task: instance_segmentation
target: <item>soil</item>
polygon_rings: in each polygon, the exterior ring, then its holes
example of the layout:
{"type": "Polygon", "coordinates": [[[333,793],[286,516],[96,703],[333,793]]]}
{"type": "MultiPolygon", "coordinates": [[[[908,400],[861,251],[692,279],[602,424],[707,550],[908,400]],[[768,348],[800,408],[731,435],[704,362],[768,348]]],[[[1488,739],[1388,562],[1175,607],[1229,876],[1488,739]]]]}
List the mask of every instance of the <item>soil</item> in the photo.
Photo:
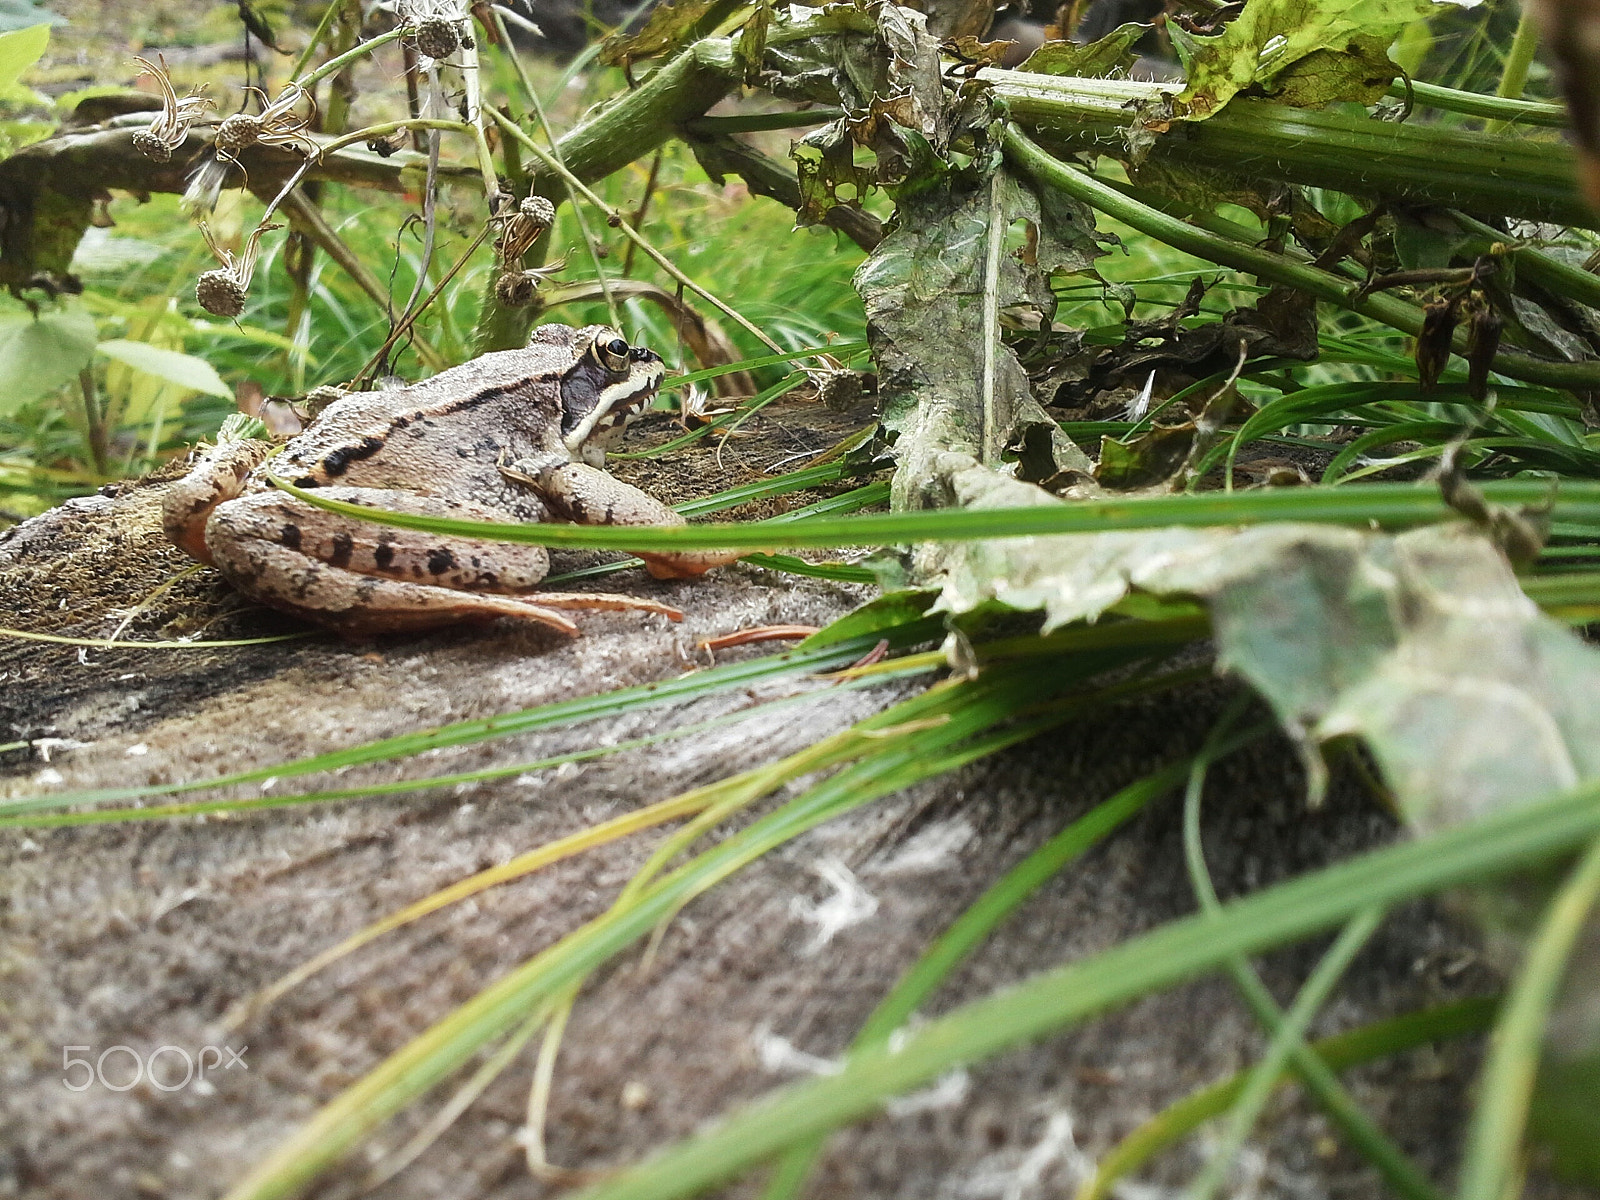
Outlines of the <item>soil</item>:
{"type": "MultiPolygon", "coordinates": [[[[812,699],[681,741],[487,783],[231,817],[0,832],[0,1197],[216,1197],[286,1134],[408,1039],[606,906],[659,842],[659,832],[608,845],[399,929],[306,981],[237,1030],[223,1029],[226,1012],[333,942],[461,877],[562,835],[809,744],[919,687],[914,682],[839,692],[815,682],[783,683],[303,781],[333,787],[526,761],[744,709],[779,694],[810,692],[812,699]],[[203,1087],[65,1087],[63,1054],[243,1047],[245,1067],[213,1072],[203,1087]]],[[[582,994],[559,1059],[547,1128],[551,1160],[576,1169],[622,1164],[839,1053],[874,1005],[925,945],[1019,857],[1115,789],[1198,744],[1232,692],[1223,681],[1124,706],[887,799],[786,845],[694,902],[645,961],[640,950],[601,974],[582,994]],[[824,940],[817,912],[852,885],[876,905],[824,940]]],[[[91,649],[5,641],[3,717],[12,751],[8,793],[205,778],[630,684],[672,679],[707,658],[696,642],[735,629],[779,623],[821,624],[858,603],[868,590],[737,566],[695,582],[659,583],[633,571],[605,580],[605,587],[663,598],[685,610],[681,626],[640,614],[585,613],[581,639],[503,623],[402,640],[352,645],[325,635],[225,650],[91,649]]],[[[1006,1054],[834,1139],[809,1195],[864,1198],[1006,1198],[1066,1195],[1090,1161],[1169,1102],[1249,1064],[1264,1040],[1222,979],[1155,996],[1075,1032],[1006,1054]]],[[[0,625],[50,633],[105,636],[137,606],[126,637],[248,637],[298,630],[284,618],[243,606],[208,569],[184,574],[187,561],[160,539],[159,478],[60,506],[0,540],[0,625]]],[[[1154,806],[1041,891],[937,995],[931,1011],[943,1010],[1192,910],[1172,798],[1154,806]]],[[[1283,742],[1260,746],[1221,767],[1209,792],[1204,835],[1219,888],[1249,891],[1394,837],[1383,809],[1351,779],[1312,812],[1301,802],[1303,779],[1283,742]]],[[[1318,1036],[1500,985],[1467,929],[1430,904],[1393,913],[1312,1030],[1318,1036]]],[[[530,1084],[531,1047],[411,1166],[371,1193],[382,1197],[497,1197],[560,1195],[561,1185],[529,1176],[517,1136],[530,1084]]],[[[1347,1076],[1356,1096],[1440,1184],[1449,1181],[1480,1049],[1471,1038],[1429,1047],[1347,1076]]],[[[1351,1198],[1380,1194],[1374,1175],[1296,1092],[1273,1103],[1240,1163],[1231,1195],[1351,1198]]],[[[781,455],[835,444],[854,425],[810,407],[733,442],[618,468],[672,500],[740,483],[781,455]]],[[[379,1130],[314,1196],[356,1195],[368,1173],[450,1095],[448,1088],[379,1130]]],[[[1209,1143],[1203,1136],[1158,1159],[1127,1195],[1163,1195],[1190,1179],[1209,1143]]],[[[1271,956],[1260,965],[1278,999],[1287,1002],[1324,942],[1271,956]]],[[[128,1052],[105,1064],[113,1083],[128,1065],[128,1052]]]]}

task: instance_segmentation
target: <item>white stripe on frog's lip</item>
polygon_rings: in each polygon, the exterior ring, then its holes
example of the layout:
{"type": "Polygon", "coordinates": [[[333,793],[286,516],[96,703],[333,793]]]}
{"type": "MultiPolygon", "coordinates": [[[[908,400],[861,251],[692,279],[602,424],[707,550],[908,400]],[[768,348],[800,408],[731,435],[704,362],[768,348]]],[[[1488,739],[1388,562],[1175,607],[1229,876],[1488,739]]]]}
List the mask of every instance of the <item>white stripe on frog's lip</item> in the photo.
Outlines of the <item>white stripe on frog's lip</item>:
{"type": "Polygon", "coordinates": [[[584,445],[601,428],[614,426],[619,422],[624,425],[636,417],[656,394],[664,372],[664,364],[657,362],[645,364],[646,370],[642,375],[636,371],[628,379],[612,385],[602,391],[594,407],[563,440],[568,452],[576,456],[580,455],[584,445]]]}

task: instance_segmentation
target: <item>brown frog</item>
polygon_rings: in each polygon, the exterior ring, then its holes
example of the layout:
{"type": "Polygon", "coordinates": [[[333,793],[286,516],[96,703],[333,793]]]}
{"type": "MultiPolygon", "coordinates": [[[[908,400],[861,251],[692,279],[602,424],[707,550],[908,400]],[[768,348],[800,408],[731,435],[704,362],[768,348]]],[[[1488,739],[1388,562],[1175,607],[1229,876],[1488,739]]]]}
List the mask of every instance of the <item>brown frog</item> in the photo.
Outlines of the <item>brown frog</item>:
{"type": "MultiPolygon", "coordinates": [[[[570,521],[589,524],[683,524],[683,518],[653,498],[601,471],[606,448],[653,398],[665,370],[658,354],[629,344],[612,327],[547,325],[535,330],[526,349],[489,353],[415,385],[343,396],[276,454],[266,441],[226,441],[207,452],[164,499],[164,526],[174,544],[218,569],[242,594],[355,637],[506,617],[535,621],[572,635],[578,628],[557,609],[638,609],[682,618],[668,605],[629,596],[537,591],[549,567],[545,548],[399,530],[327,513],[272,487],[268,473],[335,499],[403,513],[507,522],[570,521]]],[[[688,578],[735,559],[731,553],[644,554],[649,571],[658,578],[688,578]]]]}

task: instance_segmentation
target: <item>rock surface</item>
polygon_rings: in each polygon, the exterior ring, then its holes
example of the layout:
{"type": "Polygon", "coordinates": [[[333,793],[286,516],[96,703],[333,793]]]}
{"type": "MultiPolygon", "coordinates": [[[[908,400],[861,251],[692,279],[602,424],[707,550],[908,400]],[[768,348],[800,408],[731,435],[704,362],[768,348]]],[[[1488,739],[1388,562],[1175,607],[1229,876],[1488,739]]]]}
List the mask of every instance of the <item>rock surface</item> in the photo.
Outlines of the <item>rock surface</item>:
{"type": "MultiPolygon", "coordinates": [[[[312,977],[238,1032],[219,1029],[224,1012],[340,938],[461,877],[599,820],[794,750],[910,692],[915,683],[844,692],[793,682],[353,771],[315,784],[337,786],[515,763],[732,712],[807,687],[818,698],[693,737],[578,765],[471,786],[241,816],[0,833],[5,890],[0,928],[0,1197],[214,1197],[320,1105],[449,1010],[606,906],[663,836],[654,832],[591,852],[401,928],[312,977]],[[244,1044],[248,1070],[214,1071],[205,1087],[68,1090],[62,1055],[244,1044]]],[[[865,808],[775,852],[694,903],[671,925],[651,963],[635,951],[590,984],[575,1011],[557,1068],[547,1136],[551,1161],[581,1169],[624,1163],[839,1052],[902,969],[1001,872],[1087,807],[1203,738],[1229,692],[1215,684],[1097,714],[1051,736],[865,808]]],[[[672,678],[705,658],[695,639],[767,622],[821,624],[857,603],[861,590],[739,567],[695,583],[662,584],[629,574],[605,582],[682,606],[684,624],[627,614],[585,614],[581,640],[504,625],[362,646],[324,637],[224,650],[87,650],[18,642],[0,646],[7,736],[35,743],[11,754],[9,792],[195,779],[633,683],[672,678]]],[[[834,1140],[811,1196],[1032,1199],[1070,1194],[1088,1162],[1161,1107],[1255,1059],[1263,1040],[1223,980],[1209,979],[1142,1002],[1069,1035],[1002,1056],[834,1140]]],[[[937,995],[937,1012],[1190,911],[1174,802],[1169,797],[1042,890],[937,995]]],[[[71,503],[17,529],[0,546],[0,624],[100,636],[186,563],[158,537],[158,483],[71,503]]],[[[1205,840],[1223,894],[1259,887],[1387,840],[1393,823],[1349,780],[1317,812],[1305,811],[1293,757],[1280,742],[1235,757],[1213,777],[1205,840]]],[[[1431,905],[1393,913],[1316,1023],[1316,1036],[1498,986],[1468,933],[1431,905]]],[[[532,1070],[532,1047],[420,1159],[373,1193],[384,1197],[538,1197],[564,1190],[529,1176],[517,1138],[532,1070]]],[[[1354,1092],[1435,1179],[1447,1182],[1480,1046],[1467,1039],[1351,1072],[1354,1092]]],[[[1249,1145],[1231,1195],[1357,1198],[1381,1194],[1377,1179],[1300,1096],[1284,1092],[1249,1145]]],[[[134,620],[141,637],[200,624],[216,638],[293,629],[274,615],[246,610],[205,570],[157,595],[134,620]]],[[[346,1197],[450,1095],[447,1088],[388,1126],[313,1194],[346,1197]]],[[[1323,948],[1320,942],[1265,960],[1267,983],[1286,1003],[1323,948]]],[[[1204,1139],[1158,1159],[1141,1180],[1171,1189],[1193,1177],[1204,1139]]],[[[132,1061],[113,1053],[104,1070],[117,1083],[132,1061]]]]}

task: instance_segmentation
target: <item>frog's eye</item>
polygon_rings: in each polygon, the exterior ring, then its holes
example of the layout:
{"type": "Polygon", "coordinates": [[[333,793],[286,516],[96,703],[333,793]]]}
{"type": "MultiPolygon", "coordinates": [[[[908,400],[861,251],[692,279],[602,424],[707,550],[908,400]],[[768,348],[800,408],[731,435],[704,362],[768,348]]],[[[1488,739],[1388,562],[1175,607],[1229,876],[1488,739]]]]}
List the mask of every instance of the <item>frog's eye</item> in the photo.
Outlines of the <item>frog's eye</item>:
{"type": "Polygon", "coordinates": [[[629,361],[629,347],[627,342],[621,338],[614,338],[603,346],[599,356],[604,365],[612,371],[621,372],[627,369],[629,361]]]}

